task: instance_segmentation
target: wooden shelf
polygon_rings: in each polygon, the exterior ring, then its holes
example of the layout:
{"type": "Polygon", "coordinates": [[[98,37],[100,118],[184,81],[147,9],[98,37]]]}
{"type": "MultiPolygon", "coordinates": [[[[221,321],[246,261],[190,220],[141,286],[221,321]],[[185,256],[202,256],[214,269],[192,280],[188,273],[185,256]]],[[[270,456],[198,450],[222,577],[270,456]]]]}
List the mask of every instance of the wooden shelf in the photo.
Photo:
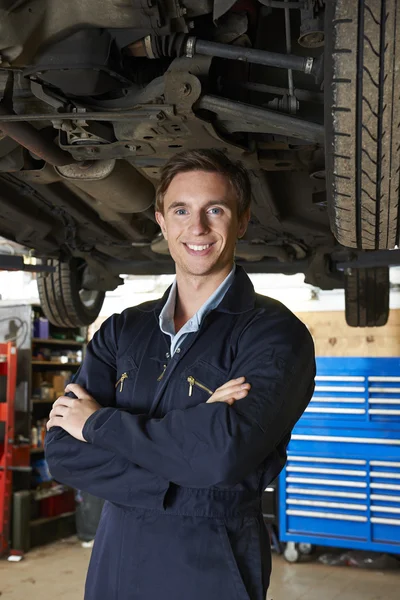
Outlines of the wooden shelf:
{"type": "Polygon", "coordinates": [[[79,342],[75,340],[70,339],[60,340],[62,339],[43,338],[45,339],[39,338],[32,338],[32,343],[37,343],[45,345],[47,344],[50,345],[58,345],[73,346],[77,346],[81,347],[83,346],[85,342],[79,342]]]}
{"type": "Polygon", "coordinates": [[[82,363],[73,363],[69,362],[65,363],[52,361],[42,361],[32,360],[31,363],[32,365],[43,366],[61,366],[65,369],[62,370],[68,370],[68,367],[77,367],[81,366],[82,363]]]}
{"type": "Polygon", "coordinates": [[[37,398],[32,398],[31,400],[32,404],[47,404],[52,403],[54,402],[54,398],[53,400],[48,400],[37,398]]]}
{"type": "Polygon", "coordinates": [[[60,484],[59,488],[60,487],[64,489],[51,488],[37,492],[33,492],[33,498],[36,502],[37,501],[43,500],[51,497],[60,496],[72,490],[72,488],[69,488],[65,489],[65,487],[60,484]]]}
{"type": "Polygon", "coordinates": [[[52,517],[46,517],[35,519],[30,521],[30,526],[40,526],[46,523],[57,521],[57,520],[67,518],[75,515],[75,513],[73,512],[68,512],[52,517]]]}

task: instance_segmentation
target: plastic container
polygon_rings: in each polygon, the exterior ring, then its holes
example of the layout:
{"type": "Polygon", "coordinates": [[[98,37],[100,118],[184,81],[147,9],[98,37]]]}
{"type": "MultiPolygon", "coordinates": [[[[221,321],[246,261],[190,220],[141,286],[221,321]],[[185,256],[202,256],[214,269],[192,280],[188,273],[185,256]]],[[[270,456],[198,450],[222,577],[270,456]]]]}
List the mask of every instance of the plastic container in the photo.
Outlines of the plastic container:
{"type": "Polygon", "coordinates": [[[33,320],[33,337],[36,338],[45,339],[49,338],[49,322],[46,318],[40,317],[33,320]]]}

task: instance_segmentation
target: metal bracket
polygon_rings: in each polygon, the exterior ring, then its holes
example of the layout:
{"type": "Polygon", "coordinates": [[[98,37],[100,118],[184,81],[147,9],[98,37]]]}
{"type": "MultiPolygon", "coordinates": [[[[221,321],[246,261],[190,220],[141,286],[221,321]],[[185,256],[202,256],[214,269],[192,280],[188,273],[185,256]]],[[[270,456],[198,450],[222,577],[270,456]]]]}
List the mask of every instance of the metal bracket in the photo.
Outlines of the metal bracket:
{"type": "Polygon", "coordinates": [[[55,267],[49,265],[43,264],[39,265],[35,265],[25,264],[23,256],[7,255],[0,255],[0,270],[11,271],[18,271],[41,272],[55,272],[55,267]]]}
{"type": "Polygon", "coordinates": [[[355,250],[350,250],[334,253],[331,258],[332,262],[337,270],[342,271],[346,271],[347,269],[368,268],[390,266],[400,266],[400,250],[359,251],[355,250]]]}

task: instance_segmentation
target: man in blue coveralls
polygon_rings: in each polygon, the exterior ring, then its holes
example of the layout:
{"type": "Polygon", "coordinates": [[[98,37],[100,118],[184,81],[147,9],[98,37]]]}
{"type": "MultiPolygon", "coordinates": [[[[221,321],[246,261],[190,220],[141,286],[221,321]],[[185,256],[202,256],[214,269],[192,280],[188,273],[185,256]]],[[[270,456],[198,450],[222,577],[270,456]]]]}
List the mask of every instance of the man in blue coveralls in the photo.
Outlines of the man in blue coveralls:
{"type": "Polygon", "coordinates": [[[264,600],[271,571],[270,544],[261,513],[261,493],[282,469],[292,428],[305,409],[313,393],[315,369],[313,341],[306,327],[279,302],[256,294],[247,274],[233,262],[236,240],[244,235],[249,221],[251,192],[247,172],[217,150],[200,150],[177,154],[163,168],[156,201],[156,216],[176,266],[176,281],[160,300],[142,304],[110,317],[89,343],[83,364],[73,383],[67,386],[66,393],[54,403],[47,426],[46,457],[54,479],[106,499],[96,537],[86,583],[85,600],[264,600]]]}

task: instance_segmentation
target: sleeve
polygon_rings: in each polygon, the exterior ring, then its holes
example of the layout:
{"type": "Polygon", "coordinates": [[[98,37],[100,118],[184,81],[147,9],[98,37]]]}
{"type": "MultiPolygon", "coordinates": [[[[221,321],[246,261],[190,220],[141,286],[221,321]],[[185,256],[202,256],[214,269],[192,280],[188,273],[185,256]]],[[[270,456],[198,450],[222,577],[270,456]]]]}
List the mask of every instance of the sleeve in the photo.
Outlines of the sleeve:
{"type": "Polygon", "coordinates": [[[146,415],[135,415],[112,408],[105,408],[98,411],[87,420],[83,432],[84,437],[94,445],[112,451],[176,484],[191,487],[207,487],[219,484],[235,484],[241,481],[252,471],[259,466],[284,438],[289,436],[293,427],[305,409],[313,393],[315,370],[314,345],[308,330],[293,314],[275,319],[260,318],[252,323],[242,334],[238,344],[238,351],[227,379],[244,375],[253,387],[247,397],[230,406],[225,403],[202,404],[185,410],[172,410],[162,419],[151,418],[146,415]]]}
{"type": "MultiPolygon", "coordinates": [[[[105,448],[79,441],[59,427],[52,427],[45,437],[45,456],[51,473],[55,480],[90,493],[106,500],[126,506],[133,506],[132,499],[138,486],[144,484],[146,478],[151,478],[154,483],[154,475],[109,448],[105,448]]],[[[103,407],[110,407],[114,403],[115,367],[118,334],[117,327],[119,315],[113,315],[102,326],[88,345],[84,361],[73,382],[83,386],[103,407]]]]}

